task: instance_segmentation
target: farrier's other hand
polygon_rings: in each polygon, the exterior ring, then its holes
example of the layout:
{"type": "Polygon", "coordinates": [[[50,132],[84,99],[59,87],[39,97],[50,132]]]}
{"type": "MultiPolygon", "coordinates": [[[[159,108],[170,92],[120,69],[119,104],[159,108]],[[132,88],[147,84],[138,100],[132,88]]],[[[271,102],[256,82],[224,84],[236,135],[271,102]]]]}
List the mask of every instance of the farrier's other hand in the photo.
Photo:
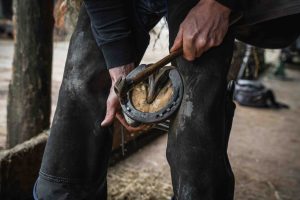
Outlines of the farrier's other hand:
{"type": "Polygon", "coordinates": [[[223,39],[227,32],[228,28],[229,21],[229,17],[231,10],[214,0],[201,0],[195,7],[191,9],[183,22],[181,24],[177,36],[171,49],[171,52],[180,48],[183,47],[183,55],[185,59],[191,61],[198,57],[202,55],[202,53],[213,47],[220,45],[222,43],[223,39]]]}
{"type": "Polygon", "coordinates": [[[134,64],[132,63],[130,64],[124,65],[122,66],[109,69],[109,73],[112,81],[112,87],[111,85],[110,93],[107,100],[107,106],[106,115],[103,121],[102,120],[101,126],[107,126],[112,124],[114,120],[115,116],[117,112],[120,108],[120,105],[118,97],[115,92],[114,90],[114,86],[116,82],[120,77],[124,77],[125,76],[131,71],[134,69],[134,64]]]}

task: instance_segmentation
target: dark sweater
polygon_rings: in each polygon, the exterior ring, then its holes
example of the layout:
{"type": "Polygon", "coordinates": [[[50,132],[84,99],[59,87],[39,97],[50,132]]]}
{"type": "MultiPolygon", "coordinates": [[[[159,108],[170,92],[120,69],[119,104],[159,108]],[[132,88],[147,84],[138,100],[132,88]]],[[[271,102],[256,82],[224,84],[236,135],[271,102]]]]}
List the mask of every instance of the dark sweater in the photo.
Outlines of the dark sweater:
{"type": "MultiPolygon", "coordinates": [[[[250,44],[259,46],[265,48],[281,48],[286,46],[299,36],[300,26],[296,25],[300,18],[300,0],[215,0],[237,12],[243,12],[243,19],[237,24],[236,37],[240,40],[250,44]]],[[[108,68],[116,67],[134,62],[135,50],[135,42],[132,36],[131,22],[130,18],[132,10],[131,2],[135,0],[84,0],[85,5],[89,14],[95,39],[98,45],[101,49],[104,55],[108,68]]]]}
{"type": "MultiPolygon", "coordinates": [[[[91,20],[92,28],[96,42],[101,49],[104,55],[108,68],[111,68],[131,63],[135,60],[134,57],[134,49],[131,26],[130,23],[130,15],[128,7],[130,1],[126,0],[84,0],[85,5],[91,20]]],[[[231,8],[234,8],[234,0],[217,0],[222,4],[231,8]]]]}

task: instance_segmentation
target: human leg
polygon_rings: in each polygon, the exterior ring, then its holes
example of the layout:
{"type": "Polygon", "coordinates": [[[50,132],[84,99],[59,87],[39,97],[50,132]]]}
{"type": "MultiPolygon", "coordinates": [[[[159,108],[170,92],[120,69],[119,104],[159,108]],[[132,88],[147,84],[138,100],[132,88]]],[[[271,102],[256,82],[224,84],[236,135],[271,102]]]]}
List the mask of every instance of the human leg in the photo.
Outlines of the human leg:
{"type": "MultiPolygon", "coordinates": [[[[96,45],[92,35],[88,15],[83,7],[80,13],[77,26],[71,40],[62,84],[56,111],[52,126],[50,136],[45,151],[39,176],[34,191],[35,199],[106,199],[106,175],[108,162],[111,148],[112,134],[111,128],[104,128],[100,126],[100,122],[104,117],[106,109],[106,101],[109,91],[111,83],[102,53],[96,45]]],[[[143,55],[148,43],[149,37],[147,30],[152,26],[148,24],[146,16],[144,21],[136,21],[135,18],[144,13],[139,10],[133,18],[134,34],[137,41],[136,44],[136,63],[140,60],[143,55]]],[[[156,25],[152,19],[151,24],[156,25]]],[[[160,19],[158,15],[156,22],[160,19]]]]}
{"type": "MultiPolygon", "coordinates": [[[[226,78],[230,64],[233,50],[233,36],[229,31],[222,44],[210,50],[194,61],[190,62],[182,58],[178,58],[175,63],[182,75],[184,83],[184,97],[180,108],[176,116],[172,121],[168,139],[167,156],[171,169],[172,181],[175,199],[182,200],[196,200],[200,199],[221,200],[233,200],[234,178],[229,162],[227,154],[227,146],[232,120],[234,106],[227,91],[227,82],[226,78]]],[[[190,1],[168,0],[168,21],[170,33],[170,44],[172,44],[177,33],[179,26],[189,11],[198,1],[190,1]]]]}
{"type": "Polygon", "coordinates": [[[60,89],[58,102],[48,141],[45,150],[39,177],[36,186],[36,194],[39,199],[94,199],[90,197],[105,197],[106,193],[106,173],[110,151],[111,151],[112,131],[108,128],[104,128],[100,126],[100,120],[104,118],[106,107],[106,100],[110,86],[110,81],[103,56],[96,45],[91,33],[89,20],[87,15],[85,9],[81,9],[79,20],[71,40],[62,84],[60,89]]]}

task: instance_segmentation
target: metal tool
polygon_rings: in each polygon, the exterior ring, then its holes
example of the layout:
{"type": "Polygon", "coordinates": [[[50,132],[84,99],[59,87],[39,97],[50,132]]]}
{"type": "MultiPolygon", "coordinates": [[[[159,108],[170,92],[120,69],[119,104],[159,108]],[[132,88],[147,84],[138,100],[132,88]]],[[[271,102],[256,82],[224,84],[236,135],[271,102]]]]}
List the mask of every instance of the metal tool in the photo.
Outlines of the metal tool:
{"type": "Polygon", "coordinates": [[[184,52],[180,49],[171,53],[167,56],[157,62],[153,64],[147,65],[141,64],[125,77],[120,78],[116,83],[114,89],[119,98],[125,119],[132,126],[137,126],[141,124],[141,123],[154,124],[161,122],[169,118],[177,109],[180,106],[183,94],[183,84],[182,79],[180,74],[175,67],[171,66],[165,66],[184,52]],[[147,80],[148,78],[148,82],[152,82],[152,87],[149,87],[148,91],[147,102],[149,103],[153,102],[162,86],[170,80],[173,90],[173,94],[169,101],[165,107],[156,112],[142,112],[136,109],[133,105],[131,98],[131,90],[138,84],[142,82],[147,80]]]}
{"type": "Polygon", "coordinates": [[[122,77],[118,79],[114,87],[115,92],[119,97],[121,102],[125,97],[126,99],[127,92],[129,91],[136,85],[144,80],[152,74],[166,65],[179,56],[183,54],[183,50],[182,48],[178,50],[173,52],[172,52],[167,56],[155,63],[150,65],[146,65],[146,67],[143,67],[143,70],[139,70],[137,74],[135,71],[134,75],[132,74],[125,77],[122,77]]]}
{"type": "MultiPolygon", "coordinates": [[[[154,124],[153,128],[154,127],[165,130],[169,128],[160,123],[166,121],[179,107],[181,103],[183,96],[183,84],[182,79],[180,74],[175,67],[169,66],[165,66],[179,56],[183,54],[183,48],[179,49],[179,50],[172,52],[167,56],[157,62],[153,64],[147,65],[140,65],[125,77],[119,78],[115,85],[114,89],[119,98],[123,112],[125,118],[129,125],[133,126],[137,126],[141,124],[141,123],[154,124]],[[146,80],[146,79],[153,84],[148,88],[147,104],[153,102],[162,86],[167,82],[170,81],[172,85],[173,93],[172,97],[165,107],[156,112],[151,113],[149,112],[142,112],[136,109],[133,105],[131,99],[131,90],[138,84],[146,80]]],[[[235,13],[230,16],[229,26],[231,26],[239,21],[242,17],[242,13],[235,13]]]]}

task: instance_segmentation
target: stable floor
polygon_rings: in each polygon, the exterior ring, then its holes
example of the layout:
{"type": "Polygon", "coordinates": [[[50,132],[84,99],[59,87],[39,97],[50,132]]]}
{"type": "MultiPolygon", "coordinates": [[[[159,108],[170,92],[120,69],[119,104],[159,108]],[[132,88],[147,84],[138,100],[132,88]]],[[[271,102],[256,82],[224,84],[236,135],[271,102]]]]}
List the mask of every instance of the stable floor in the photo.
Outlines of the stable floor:
{"type": "MultiPolygon", "coordinates": [[[[288,104],[290,108],[281,110],[259,109],[237,106],[228,151],[236,180],[235,200],[300,200],[300,70],[287,70],[288,80],[279,80],[275,79],[270,75],[266,75],[263,79],[264,83],[269,87],[273,89],[279,101],[288,104]]],[[[168,199],[172,193],[170,174],[165,155],[167,139],[167,135],[163,135],[156,140],[133,155],[110,168],[108,178],[110,199],[118,200],[125,199],[147,199],[156,200],[168,199]]]]}
{"type": "MultiPolygon", "coordinates": [[[[300,200],[300,79],[300,70],[292,69],[288,69],[287,72],[288,79],[284,80],[275,79],[268,71],[263,78],[263,82],[274,91],[278,101],[288,104],[290,108],[281,110],[259,109],[249,108],[237,106],[228,150],[233,169],[236,177],[236,190],[235,194],[236,200],[300,200]]],[[[109,189],[109,199],[114,200],[159,200],[170,199],[172,192],[171,182],[169,168],[165,156],[165,151],[167,139],[167,135],[162,135],[151,143],[109,169],[108,179],[109,189]]],[[[11,71],[13,51],[13,41],[6,41],[0,40],[0,149],[4,147],[6,135],[6,101],[9,81],[11,77],[11,71]]],[[[68,45],[67,41],[54,44],[52,107],[53,111],[56,105],[58,90],[61,82],[68,45]]],[[[150,56],[143,59],[147,63],[152,62],[154,58],[159,58],[167,52],[154,51],[148,50],[150,56]]],[[[276,52],[270,52],[266,58],[276,63],[276,52]]],[[[167,49],[164,43],[162,49],[167,49]]]]}

